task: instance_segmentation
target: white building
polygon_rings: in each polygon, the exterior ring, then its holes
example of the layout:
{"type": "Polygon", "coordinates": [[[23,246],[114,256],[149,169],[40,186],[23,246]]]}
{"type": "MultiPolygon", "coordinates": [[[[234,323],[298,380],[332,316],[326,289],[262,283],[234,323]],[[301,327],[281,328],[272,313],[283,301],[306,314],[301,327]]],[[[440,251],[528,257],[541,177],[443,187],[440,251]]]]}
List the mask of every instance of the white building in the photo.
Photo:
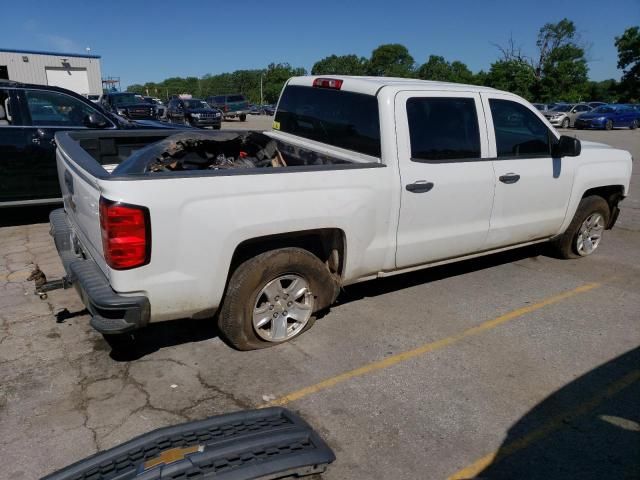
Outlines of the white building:
{"type": "Polygon", "coordinates": [[[18,50],[0,48],[0,79],[7,79],[19,82],[63,87],[83,95],[102,94],[100,56],[72,53],[62,53],[38,51],[18,50]]]}

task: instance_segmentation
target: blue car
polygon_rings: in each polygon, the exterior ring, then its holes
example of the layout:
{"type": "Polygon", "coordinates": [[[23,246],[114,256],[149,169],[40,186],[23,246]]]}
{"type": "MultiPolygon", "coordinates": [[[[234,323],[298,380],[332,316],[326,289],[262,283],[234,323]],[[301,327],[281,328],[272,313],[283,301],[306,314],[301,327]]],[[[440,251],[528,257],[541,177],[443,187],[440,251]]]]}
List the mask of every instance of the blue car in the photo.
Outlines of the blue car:
{"type": "Polygon", "coordinates": [[[627,105],[608,104],[600,106],[589,112],[581,115],[575,120],[575,127],[578,129],[603,129],[610,130],[614,128],[625,128],[636,129],[640,124],[640,111],[637,110],[627,105]]]}

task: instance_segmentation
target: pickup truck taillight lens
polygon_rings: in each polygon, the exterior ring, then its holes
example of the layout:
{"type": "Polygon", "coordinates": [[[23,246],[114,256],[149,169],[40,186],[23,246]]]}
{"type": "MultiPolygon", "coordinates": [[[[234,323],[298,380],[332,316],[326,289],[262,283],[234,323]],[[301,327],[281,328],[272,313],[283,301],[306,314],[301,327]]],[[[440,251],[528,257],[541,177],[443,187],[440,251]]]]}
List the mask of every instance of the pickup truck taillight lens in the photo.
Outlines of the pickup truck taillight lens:
{"type": "Polygon", "coordinates": [[[149,210],[144,207],[119,203],[100,197],[100,221],[104,255],[107,265],[112,268],[118,270],[130,269],[147,264],[150,260],[151,244],[149,210]]]}

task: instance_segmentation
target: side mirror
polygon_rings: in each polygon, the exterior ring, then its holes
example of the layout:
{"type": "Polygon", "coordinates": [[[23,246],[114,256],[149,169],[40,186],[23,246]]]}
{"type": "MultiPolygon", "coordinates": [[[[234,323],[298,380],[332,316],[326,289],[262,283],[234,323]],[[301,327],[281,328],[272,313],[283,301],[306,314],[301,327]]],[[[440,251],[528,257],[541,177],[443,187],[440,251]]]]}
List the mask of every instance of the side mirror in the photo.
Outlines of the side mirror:
{"type": "Polygon", "coordinates": [[[563,157],[568,156],[572,157],[579,156],[581,152],[581,143],[579,139],[565,135],[562,135],[558,141],[553,145],[552,151],[553,157],[563,157]]]}
{"type": "Polygon", "coordinates": [[[85,119],[85,125],[89,128],[104,128],[107,124],[106,120],[102,116],[95,113],[90,113],[85,119]]]}

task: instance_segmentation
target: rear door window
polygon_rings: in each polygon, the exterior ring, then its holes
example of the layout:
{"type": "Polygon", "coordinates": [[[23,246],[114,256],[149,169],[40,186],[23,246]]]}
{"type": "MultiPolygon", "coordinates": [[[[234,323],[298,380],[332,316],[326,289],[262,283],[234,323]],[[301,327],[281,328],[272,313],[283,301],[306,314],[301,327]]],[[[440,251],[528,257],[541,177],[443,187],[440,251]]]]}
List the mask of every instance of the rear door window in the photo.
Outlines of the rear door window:
{"type": "Polygon", "coordinates": [[[16,121],[16,116],[11,104],[11,98],[9,90],[4,90],[0,89],[0,127],[15,125],[20,123],[16,121]]]}
{"type": "Polygon", "coordinates": [[[538,116],[522,104],[512,101],[500,99],[489,99],[489,103],[494,125],[498,158],[511,157],[550,156],[550,131],[538,116]]]}
{"type": "Polygon", "coordinates": [[[299,86],[287,86],[283,92],[275,118],[275,124],[281,131],[316,141],[379,158],[381,154],[379,114],[376,96],[338,90],[299,86]]]}
{"type": "Polygon", "coordinates": [[[474,98],[420,97],[407,99],[407,110],[411,147],[411,157],[413,161],[446,161],[470,159],[479,159],[481,155],[480,136],[476,106],[474,98]]]}

